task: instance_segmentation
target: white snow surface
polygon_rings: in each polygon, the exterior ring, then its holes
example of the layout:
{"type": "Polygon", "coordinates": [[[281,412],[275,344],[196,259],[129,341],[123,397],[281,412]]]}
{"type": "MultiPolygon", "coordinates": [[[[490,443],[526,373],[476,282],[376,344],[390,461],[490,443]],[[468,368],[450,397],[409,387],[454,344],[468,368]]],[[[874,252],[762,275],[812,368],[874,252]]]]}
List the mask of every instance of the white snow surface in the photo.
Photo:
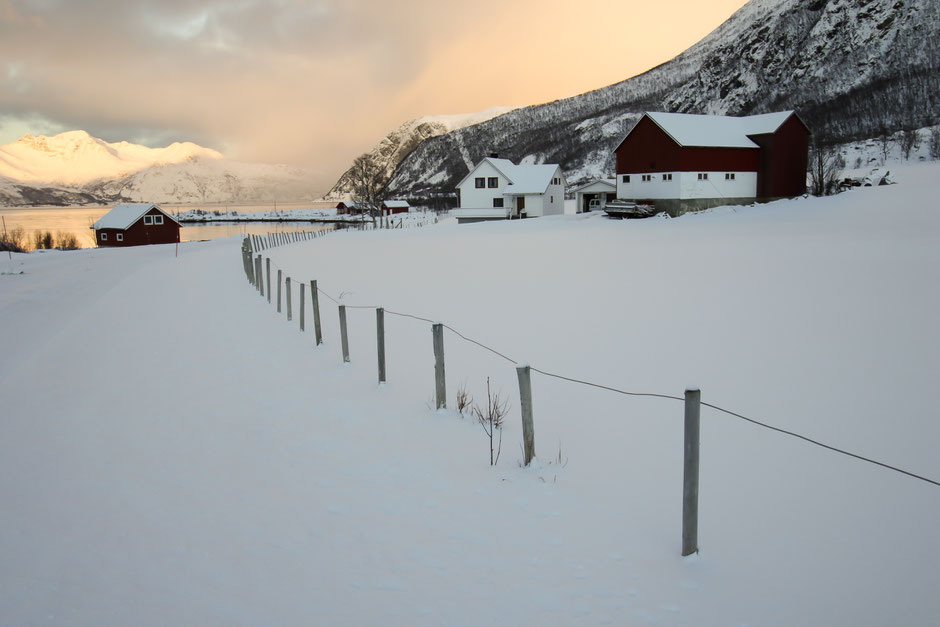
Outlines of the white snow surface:
{"type": "Polygon", "coordinates": [[[786,111],[742,117],[656,112],[645,113],[681,146],[694,146],[752,148],[759,146],[747,136],[758,134],[773,133],[792,115],[794,111],[786,111]]]}
{"type": "Polygon", "coordinates": [[[434,363],[430,325],[394,312],[437,320],[531,367],[630,391],[679,395],[693,385],[707,402],[934,479],[940,478],[940,427],[933,398],[940,365],[940,217],[935,200],[940,165],[931,162],[892,169],[897,185],[855,189],[835,197],[718,209],[674,219],[612,221],[594,214],[463,225],[448,220],[420,229],[337,233],[265,252],[293,283],[312,280],[344,304],[386,307],[388,383],[376,385],[375,315],[371,309],[349,309],[351,363],[342,364],[336,305],[321,294],[324,346],[314,346],[309,296],[304,334],[246,283],[237,240],[163,246],[23,254],[0,260],[0,399],[0,624],[17,625],[934,625],[940,612],[940,488],[702,407],[699,555],[680,558],[683,406],[674,400],[625,396],[532,373],[537,460],[528,468],[519,467],[521,435],[515,365],[447,331],[445,341],[448,405],[462,383],[481,405],[489,384],[511,402],[499,464],[491,468],[487,439],[471,418],[433,409],[434,363]]]}

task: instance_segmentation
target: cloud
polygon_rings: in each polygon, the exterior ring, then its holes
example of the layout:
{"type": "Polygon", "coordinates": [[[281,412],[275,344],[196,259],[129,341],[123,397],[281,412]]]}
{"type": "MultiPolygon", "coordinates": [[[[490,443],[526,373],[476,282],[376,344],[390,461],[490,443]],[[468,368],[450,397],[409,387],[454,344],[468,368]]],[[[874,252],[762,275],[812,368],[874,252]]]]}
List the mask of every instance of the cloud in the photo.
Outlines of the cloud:
{"type": "MultiPolygon", "coordinates": [[[[624,59],[623,37],[636,47],[636,16],[655,21],[630,0],[583,0],[576,6],[556,0],[489,0],[449,4],[427,0],[123,0],[76,2],[72,0],[0,0],[0,105],[6,129],[19,128],[27,121],[44,121],[48,128],[80,128],[109,141],[193,141],[221,151],[233,159],[297,164],[322,170],[324,190],[361,153],[405,120],[427,114],[472,112],[492,106],[536,103],[600,87],[644,70],[681,51],[693,41],[675,41],[662,58],[624,59]],[[619,23],[625,36],[616,35],[619,23]]],[[[692,10],[717,12],[710,27],[716,26],[744,0],[725,0],[692,10]]],[[[674,16],[667,6],[681,0],[662,0],[655,9],[674,16]]]]}

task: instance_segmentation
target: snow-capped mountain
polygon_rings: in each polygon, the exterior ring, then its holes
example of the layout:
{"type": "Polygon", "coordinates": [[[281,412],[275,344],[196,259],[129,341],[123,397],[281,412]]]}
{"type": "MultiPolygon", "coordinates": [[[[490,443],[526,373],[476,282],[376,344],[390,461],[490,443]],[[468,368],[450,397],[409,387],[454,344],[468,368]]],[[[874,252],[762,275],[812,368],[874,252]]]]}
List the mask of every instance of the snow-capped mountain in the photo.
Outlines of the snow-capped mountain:
{"type": "Polygon", "coordinates": [[[163,148],[151,148],[125,142],[109,143],[81,131],[69,131],[52,137],[27,135],[15,142],[0,147],[0,203],[11,206],[45,204],[83,204],[140,201],[163,203],[254,202],[277,200],[300,200],[314,197],[309,175],[302,170],[285,166],[241,163],[226,160],[219,152],[190,143],[175,143],[163,148]]]}
{"type": "MultiPolygon", "coordinates": [[[[492,107],[478,113],[428,116],[408,121],[382,139],[369,153],[376,158],[377,162],[383,164],[387,177],[391,177],[401,162],[425,140],[486,121],[515,109],[517,107],[492,107]]],[[[352,190],[348,170],[340,178],[325,198],[335,200],[347,198],[352,190]]]]}
{"type": "Polygon", "coordinates": [[[452,191],[472,164],[493,151],[515,161],[561,163],[570,184],[613,173],[612,151],[644,110],[741,115],[794,109],[810,127],[817,142],[827,144],[864,139],[904,129],[922,128],[940,122],[940,7],[936,0],[752,0],[712,33],[678,57],[639,76],[596,91],[542,105],[518,109],[488,121],[424,141],[398,167],[389,184],[391,192],[405,197],[452,191]]]}

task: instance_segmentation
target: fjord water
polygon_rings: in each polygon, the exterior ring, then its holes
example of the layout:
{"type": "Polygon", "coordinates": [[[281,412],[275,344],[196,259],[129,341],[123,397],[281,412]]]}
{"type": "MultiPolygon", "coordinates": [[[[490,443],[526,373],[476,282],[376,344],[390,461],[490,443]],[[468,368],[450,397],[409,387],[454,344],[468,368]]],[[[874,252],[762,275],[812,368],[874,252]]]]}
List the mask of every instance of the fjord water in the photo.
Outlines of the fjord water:
{"type": "MultiPolygon", "coordinates": [[[[95,247],[95,240],[91,225],[113,208],[109,206],[71,206],[61,207],[51,206],[8,208],[0,207],[0,214],[3,218],[8,232],[18,227],[24,229],[28,242],[36,231],[76,235],[80,247],[95,247]]],[[[180,231],[181,241],[208,240],[248,234],[261,234],[290,231],[315,231],[332,229],[334,225],[305,222],[270,222],[236,223],[231,222],[211,223],[201,224],[183,224],[180,231]]],[[[272,204],[234,207],[214,207],[207,209],[224,211],[230,208],[242,213],[249,213],[273,210],[272,204]]],[[[167,212],[173,214],[200,207],[181,206],[177,207],[163,207],[167,212]]],[[[319,205],[324,203],[310,203],[304,206],[319,205]]]]}

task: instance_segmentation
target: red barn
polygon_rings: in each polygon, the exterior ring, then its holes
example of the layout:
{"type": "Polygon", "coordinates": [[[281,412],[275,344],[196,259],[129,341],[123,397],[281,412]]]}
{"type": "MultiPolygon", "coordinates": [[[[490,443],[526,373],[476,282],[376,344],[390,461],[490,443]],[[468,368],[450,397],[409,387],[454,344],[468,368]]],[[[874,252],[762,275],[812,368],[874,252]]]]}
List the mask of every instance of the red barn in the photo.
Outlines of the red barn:
{"type": "Polygon", "coordinates": [[[363,213],[363,210],[358,203],[351,201],[340,201],[336,207],[338,215],[348,214],[349,215],[358,215],[363,213]]]}
{"type": "Polygon", "coordinates": [[[739,117],[662,113],[646,113],[616,149],[617,198],[653,205],[674,215],[719,205],[742,204],[805,194],[810,131],[794,111],[739,117]]]}
{"type": "Polygon", "coordinates": [[[177,220],[154,204],[137,203],[118,205],[91,226],[96,232],[96,242],[99,247],[112,246],[133,246],[155,244],[178,243],[180,239],[180,226],[177,220]]]}
{"type": "Polygon", "coordinates": [[[390,200],[382,203],[381,208],[381,215],[386,216],[403,213],[408,213],[410,210],[410,204],[406,201],[390,200]]]}

